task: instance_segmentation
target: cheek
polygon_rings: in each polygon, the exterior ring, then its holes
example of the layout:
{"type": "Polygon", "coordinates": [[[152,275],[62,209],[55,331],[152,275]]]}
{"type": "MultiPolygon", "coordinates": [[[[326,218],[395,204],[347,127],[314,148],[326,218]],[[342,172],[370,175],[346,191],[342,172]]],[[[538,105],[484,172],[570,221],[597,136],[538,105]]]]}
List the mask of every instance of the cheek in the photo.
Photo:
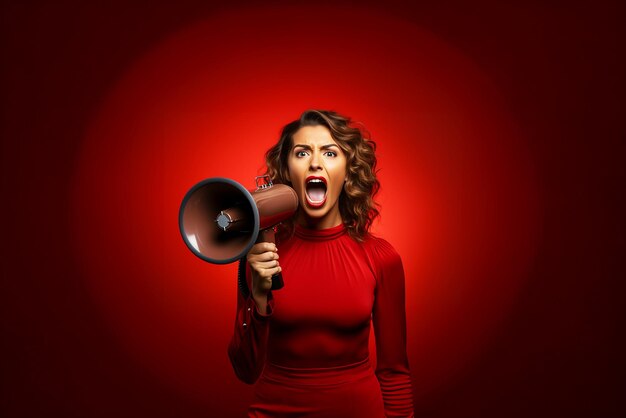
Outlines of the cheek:
{"type": "Polygon", "coordinates": [[[297,175],[297,170],[295,169],[295,165],[292,159],[287,160],[287,172],[289,179],[293,184],[297,175]]]}
{"type": "Polygon", "coordinates": [[[344,157],[342,160],[336,161],[332,164],[329,170],[330,174],[331,174],[334,181],[341,183],[344,181],[347,176],[347,163],[344,157]]]}
{"type": "Polygon", "coordinates": [[[343,161],[337,161],[335,165],[329,168],[329,173],[332,179],[331,192],[334,195],[338,197],[343,189],[345,179],[347,175],[346,164],[345,160],[343,161]]]}
{"type": "Polygon", "coordinates": [[[299,171],[297,165],[290,162],[288,165],[288,171],[289,181],[291,182],[292,186],[296,191],[300,191],[302,183],[301,169],[299,171]]]}

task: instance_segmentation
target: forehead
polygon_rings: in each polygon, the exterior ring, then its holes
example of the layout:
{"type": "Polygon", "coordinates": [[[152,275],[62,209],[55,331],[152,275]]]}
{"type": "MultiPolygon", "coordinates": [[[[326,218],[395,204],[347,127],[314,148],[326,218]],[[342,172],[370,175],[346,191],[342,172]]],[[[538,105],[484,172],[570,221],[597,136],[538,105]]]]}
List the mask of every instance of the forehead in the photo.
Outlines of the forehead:
{"type": "Polygon", "coordinates": [[[293,146],[302,145],[321,146],[331,144],[336,144],[330,133],[329,129],[322,125],[318,125],[314,126],[305,126],[300,128],[293,136],[293,146]]]}

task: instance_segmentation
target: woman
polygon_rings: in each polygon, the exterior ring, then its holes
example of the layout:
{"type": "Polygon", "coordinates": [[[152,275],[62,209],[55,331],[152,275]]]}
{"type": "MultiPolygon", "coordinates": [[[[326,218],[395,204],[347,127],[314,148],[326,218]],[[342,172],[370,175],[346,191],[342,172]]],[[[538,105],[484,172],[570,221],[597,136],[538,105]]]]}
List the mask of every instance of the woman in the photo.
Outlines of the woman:
{"type": "Polygon", "coordinates": [[[239,292],[235,331],[229,347],[229,356],[237,377],[247,383],[256,383],[254,400],[249,410],[249,417],[413,417],[411,383],[406,351],[406,327],[404,301],[404,275],[400,257],[389,243],[368,233],[373,220],[378,215],[373,198],[379,186],[375,173],[375,144],[365,138],[361,130],[350,125],[349,119],[330,111],[308,110],[299,119],[286,125],[277,144],[266,153],[267,173],[273,181],[294,187],[301,203],[295,217],[279,229],[277,244],[259,243],[253,246],[247,257],[251,296],[245,299],[239,292]],[[376,340],[377,365],[375,373],[369,361],[368,345],[370,320],[373,324],[376,340]],[[282,290],[271,292],[271,276],[282,271],[285,284],[282,290]]]}

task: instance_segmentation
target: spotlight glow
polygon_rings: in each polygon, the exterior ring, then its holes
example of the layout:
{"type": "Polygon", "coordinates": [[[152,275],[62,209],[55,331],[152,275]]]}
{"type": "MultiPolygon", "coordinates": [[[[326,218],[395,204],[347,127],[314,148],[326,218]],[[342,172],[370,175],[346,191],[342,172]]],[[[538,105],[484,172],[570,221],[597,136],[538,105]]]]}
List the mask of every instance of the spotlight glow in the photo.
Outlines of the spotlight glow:
{"type": "Polygon", "coordinates": [[[99,305],[123,347],[155,376],[178,390],[210,403],[217,416],[231,403],[246,402],[249,389],[237,383],[225,354],[235,315],[236,265],[214,266],[197,259],[184,245],[177,226],[178,207],[187,189],[206,177],[230,177],[250,188],[262,168],[264,151],[277,140],[280,128],[310,107],[336,110],[364,123],[378,144],[381,190],[382,219],[374,229],[394,245],[403,258],[407,281],[407,306],[410,360],[417,397],[426,396],[454,380],[485,345],[513,302],[531,260],[537,229],[537,203],[532,166],[519,129],[491,82],[467,57],[430,33],[380,11],[316,7],[316,12],[296,6],[241,10],[213,16],[166,38],[133,64],[114,87],[91,122],[76,168],[74,195],[75,255],[99,305]]]}

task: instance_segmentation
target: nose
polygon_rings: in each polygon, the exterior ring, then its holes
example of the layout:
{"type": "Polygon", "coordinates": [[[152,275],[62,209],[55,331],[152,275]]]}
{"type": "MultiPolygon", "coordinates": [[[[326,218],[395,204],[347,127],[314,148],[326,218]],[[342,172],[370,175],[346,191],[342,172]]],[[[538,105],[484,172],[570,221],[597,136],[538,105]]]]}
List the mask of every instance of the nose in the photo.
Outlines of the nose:
{"type": "Polygon", "coordinates": [[[312,171],[316,171],[321,169],[319,154],[320,153],[314,152],[311,158],[310,163],[310,170],[312,171]]]}

